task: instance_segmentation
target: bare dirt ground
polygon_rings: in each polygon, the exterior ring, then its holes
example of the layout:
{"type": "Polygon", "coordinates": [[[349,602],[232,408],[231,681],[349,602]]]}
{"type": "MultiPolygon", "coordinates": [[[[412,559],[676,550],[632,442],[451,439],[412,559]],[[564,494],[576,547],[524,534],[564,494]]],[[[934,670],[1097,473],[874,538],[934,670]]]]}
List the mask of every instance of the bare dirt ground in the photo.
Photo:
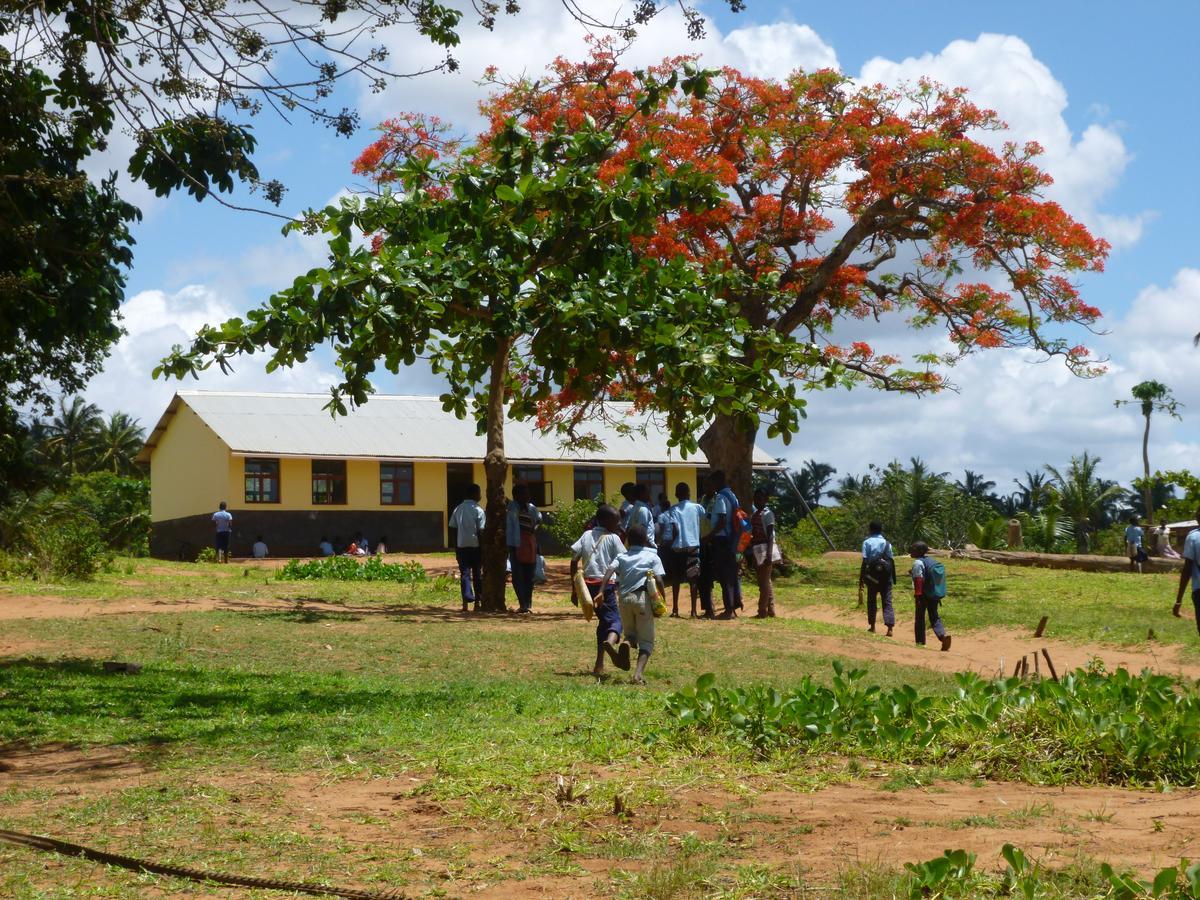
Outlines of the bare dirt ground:
{"type": "MultiPolygon", "coordinates": [[[[608,810],[553,803],[553,778],[547,778],[544,801],[518,829],[467,817],[452,803],[442,804],[426,796],[431,775],[326,780],[307,775],[237,772],[193,775],[194,790],[219,789],[231,797],[202,826],[208,835],[264,827],[344,847],[347,872],[371,870],[371,859],[405,859],[410,885],[484,897],[605,896],[612,894],[607,874],[616,867],[635,871],[653,866],[652,860],[614,858],[604,838],[649,836],[677,848],[688,836],[724,842],[727,864],[793,867],[811,883],[826,883],[855,862],[897,868],[902,862],[927,859],[950,847],[976,852],[983,868],[1001,868],[999,849],[1009,841],[1054,868],[1088,856],[1146,872],[1200,853],[1200,791],[1158,793],[1107,788],[1054,788],[1002,783],[942,783],[896,791],[883,789],[884,770],[868,770],[862,778],[810,792],[773,789],[770,783],[745,782],[739,795],[698,785],[678,794],[663,808],[632,808],[630,816],[617,818],[608,810]],[[548,857],[573,869],[572,873],[525,872],[522,860],[548,857]],[[582,833],[582,848],[573,852],[556,845],[552,835],[565,826],[582,833]]],[[[42,812],[128,788],[153,789],[166,777],[145,766],[132,751],[119,747],[84,750],[61,747],[0,748],[0,787],[42,788],[39,798],[14,805],[12,815],[42,812]]],[[[146,855],[155,838],[125,820],[106,833],[107,849],[133,856],[146,855]]],[[[279,875],[268,859],[246,874],[279,875]]],[[[87,842],[87,833],[55,835],[87,842]]],[[[60,862],[47,856],[48,876],[60,862]]]]}

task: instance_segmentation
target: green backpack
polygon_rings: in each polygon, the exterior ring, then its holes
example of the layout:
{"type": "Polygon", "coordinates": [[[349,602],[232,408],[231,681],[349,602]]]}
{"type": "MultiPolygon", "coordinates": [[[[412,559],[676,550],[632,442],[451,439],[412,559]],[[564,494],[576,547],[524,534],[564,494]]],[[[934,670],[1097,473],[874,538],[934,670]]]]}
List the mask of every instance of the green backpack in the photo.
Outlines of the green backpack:
{"type": "Polygon", "coordinates": [[[923,596],[928,599],[943,600],[946,596],[946,580],[944,564],[937,560],[926,556],[922,557],[924,573],[923,596]]]}

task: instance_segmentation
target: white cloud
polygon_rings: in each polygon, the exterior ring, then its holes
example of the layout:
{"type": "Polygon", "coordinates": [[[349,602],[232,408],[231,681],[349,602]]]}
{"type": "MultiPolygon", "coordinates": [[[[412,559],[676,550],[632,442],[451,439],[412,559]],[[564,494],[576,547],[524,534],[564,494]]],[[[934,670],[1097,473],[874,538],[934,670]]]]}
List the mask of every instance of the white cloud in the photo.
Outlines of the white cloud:
{"type": "Polygon", "coordinates": [[[1066,88],[1020,37],[984,33],[975,40],[955,40],[939,52],[893,61],[878,56],[863,65],[860,76],[863,82],[893,84],[928,77],[945,85],[968,87],[971,101],[996,111],[1011,127],[1008,132],[982,137],[984,141],[1037,141],[1046,150],[1039,163],[1056,179],[1045,194],[1120,248],[1138,242],[1151,215],[1145,212],[1117,215],[1101,209],[1104,200],[1121,178],[1132,157],[1115,127],[1091,123],[1077,139],[1064,117],[1069,102],[1066,88]]]}
{"type": "Polygon", "coordinates": [[[1192,346],[1193,335],[1200,330],[1200,269],[1181,269],[1167,287],[1149,286],[1135,299],[1127,315],[1109,323],[1110,333],[1097,339],[1098,349],[1111,355],[1108,375],[1085,381],[1070,375],[1059,360],[1040,361],[1028,352],[988,351],[972,356],[949,372],[959,391],[919,398],[884,394],[867,389],[810,394],[809,419],[791,447],[773,446],[795,464],[812,457],[837,465],[840,475],[864,472],[868,464],[920,456],[936,469],[960,477],[964,467],[983,472],[1005,491],[1024,470],[1038,470],[1045,464],[1062,465],[1084,449],[1102,458],[1102,474],[1126,484],[1141,473],[1141,437],[1143,421],[1135,406],[1114,407],[1115,400],[1129,398],[1132,385],[1148,378],[1164,381],[1184,404],[1182,422],[1160,415],[1152,419],[1151,464],[1156,469],[1195,468],[1200,457],[1200,351],[1192,346]]]}

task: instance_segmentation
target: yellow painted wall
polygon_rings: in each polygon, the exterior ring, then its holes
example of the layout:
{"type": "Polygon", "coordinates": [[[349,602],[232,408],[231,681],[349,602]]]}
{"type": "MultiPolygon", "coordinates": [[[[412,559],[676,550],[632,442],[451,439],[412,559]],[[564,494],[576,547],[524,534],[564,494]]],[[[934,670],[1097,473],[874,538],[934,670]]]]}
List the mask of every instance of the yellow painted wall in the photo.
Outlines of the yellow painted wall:
{"type": "Polygon", "coordinates": [[[225,499],[231,506],[243,496],[240,487],[235,495],[229,491],[226,477],[230,456],[228,448],[206,424],[186,404],[182,403],[151,454],[151,516],[153,521],[162,521],[216,511],[219,502],[225,499]]]}
{"type": "Polygon", "coordinates": [[[675,489],[677,484],[682,481],[687,483],[691,490],[693,500],[698,496],[696,479],[698,470],[694,467],[668,466],[666,470],[666,491],[671,502],[675,503],[675,489]]]}
{"type": "Polygon", "coordinates": [[[312,504],[311,459],[281,458],[280,463],[280,502],[276,504],[247,504],[244,500],[244,456],[230,457],[227,476],[230,508],[250,509],[265,508],[284,510],[302,510],[343,509],[444,511],[446,499],[446,464],[437,462],[414,462],[414,503],[410,505],[384,505],[380,503],[379,471],[380,463],[376,460],[347,460],[347,503],[343,505],[312,504]]]}

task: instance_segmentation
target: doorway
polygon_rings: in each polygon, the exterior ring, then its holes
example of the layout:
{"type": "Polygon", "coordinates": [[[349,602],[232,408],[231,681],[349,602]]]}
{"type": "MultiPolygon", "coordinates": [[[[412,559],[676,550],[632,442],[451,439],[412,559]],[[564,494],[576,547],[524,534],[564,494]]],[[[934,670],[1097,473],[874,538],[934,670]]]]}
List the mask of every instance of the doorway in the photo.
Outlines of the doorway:
{"type": "Polygon", "coordinates": [[[456,530],[449,527],[450,516],[454,509],[467,497],[470,486],[474,483],[474,466],[470,463],[447,463],[447,508],[446,512],[447,532],[447,547],[453,550],[456,546],[456,530]]]}

